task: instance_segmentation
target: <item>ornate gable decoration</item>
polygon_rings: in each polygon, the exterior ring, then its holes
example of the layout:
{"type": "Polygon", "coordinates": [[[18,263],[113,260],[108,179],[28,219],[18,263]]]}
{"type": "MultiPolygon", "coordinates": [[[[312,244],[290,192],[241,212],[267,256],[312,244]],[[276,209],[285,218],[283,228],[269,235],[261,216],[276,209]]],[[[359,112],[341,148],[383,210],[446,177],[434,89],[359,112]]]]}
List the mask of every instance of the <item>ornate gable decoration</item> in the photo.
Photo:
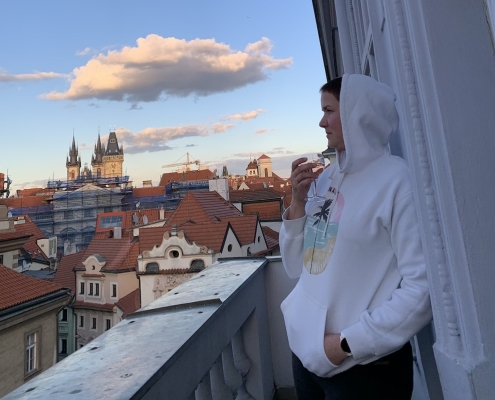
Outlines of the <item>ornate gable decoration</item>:
{"type": "Polygon", "coordinates": [[[86,270],[85,273],[90,274],[101,274],[101,269],[105,266],[106,262],[106,259],[98,254],[93,254],[95,255],[91,255],[83,261],[83,265],[84,265],[86,270]]]}

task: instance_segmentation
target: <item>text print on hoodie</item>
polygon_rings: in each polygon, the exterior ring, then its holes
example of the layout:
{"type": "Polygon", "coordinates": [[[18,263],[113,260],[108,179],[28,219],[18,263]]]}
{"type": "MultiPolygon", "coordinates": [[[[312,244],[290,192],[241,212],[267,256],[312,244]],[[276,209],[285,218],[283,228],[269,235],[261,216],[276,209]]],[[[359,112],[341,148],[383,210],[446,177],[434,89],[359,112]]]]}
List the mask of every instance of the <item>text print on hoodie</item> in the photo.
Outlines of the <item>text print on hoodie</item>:
{"type": "Polygon", "coordinates": [[[308,370],[322,377],[329,377],[350,368],[358,363],[367,364],[397,350],[432,319],[424,256],[421,245],[409,171],[404,161],[389,152],[389,137],[398,127],[398,115],[394,103],[395,95],[388,86],[363,75],[343,75],[340,97],[340,110],[344,140],[346,150],[337,154],[337,165],[324,170],[317,180],[317,193],[327,198],[327,202],[307,202],[305,217],[294,220],[284,218],[280,233],[280,245],[284,267],[289,277],[300,280],[281,306],[284,316],[290,348],[308,370]],[[324,337],[325,333],[343,333],[353,354],[338,366],[331,364],[324,351],[324,337]]]}

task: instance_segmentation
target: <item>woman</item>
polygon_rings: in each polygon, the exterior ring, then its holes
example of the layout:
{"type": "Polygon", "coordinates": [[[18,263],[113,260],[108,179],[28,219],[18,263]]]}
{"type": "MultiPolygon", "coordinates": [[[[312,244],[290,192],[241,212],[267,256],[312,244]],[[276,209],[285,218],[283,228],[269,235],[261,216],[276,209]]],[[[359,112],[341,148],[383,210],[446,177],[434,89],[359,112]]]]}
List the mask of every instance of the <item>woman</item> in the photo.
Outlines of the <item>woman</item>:
{"type": "Polygon", "coordinates": [[[320,90],[323,115],[319,126],[325,129],[329,147],[337,149],[337,165],[326,169],[318,176],[311,171],[312,164],[304,164],[305,158],[293,161],[291,175],[293,195],[291,204],[284,214],[280,240],[283,263],[289,277],[300,279],[282,305],[290,347],[293,353],[293,370],[296,391],[300,400],[337,399],[410,399],[412,392],[412,356],[409,340],[431,320],[431,314],[424,256],[422,251],[409,171],[403,159],[389,155],[389,137],[398,127],[398,115],[394,104],[395,96],[389,87],[363,75],[345,75],[324,85],[320,90]],[[316,179],[317,194],[325,197],[326,201],[306,201],[310,183],[316,179]]]}

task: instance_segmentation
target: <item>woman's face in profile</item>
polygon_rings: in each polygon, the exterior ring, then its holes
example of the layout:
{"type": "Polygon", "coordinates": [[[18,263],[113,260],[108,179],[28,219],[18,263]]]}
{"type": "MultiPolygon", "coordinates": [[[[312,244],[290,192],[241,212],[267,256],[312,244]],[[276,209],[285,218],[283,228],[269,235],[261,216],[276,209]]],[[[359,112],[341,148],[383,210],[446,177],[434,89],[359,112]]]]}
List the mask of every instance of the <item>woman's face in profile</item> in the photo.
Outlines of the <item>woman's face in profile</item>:
{"type": "Polygon", "coordinates": [[[328,142],[328,147],[334,148],[340,151],[345,150],[345,146],[344,141],[340,116],[340,111],[339,102],[333,94],[328,92],[321,92],[321,107],[324,114],[320,121],[319,126],[325,129],[326,135],[328,142]]]}

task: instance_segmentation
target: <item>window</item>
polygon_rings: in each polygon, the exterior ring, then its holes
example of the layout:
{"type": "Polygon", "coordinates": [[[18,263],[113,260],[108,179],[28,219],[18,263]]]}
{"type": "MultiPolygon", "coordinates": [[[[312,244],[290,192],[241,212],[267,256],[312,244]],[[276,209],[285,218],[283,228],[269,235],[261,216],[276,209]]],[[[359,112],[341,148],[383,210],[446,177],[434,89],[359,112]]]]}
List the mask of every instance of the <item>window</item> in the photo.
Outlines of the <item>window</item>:
{"type": "Polygon", "coordinates": [[[73,219],[74,217],[74,212],[71,210],[67,210],[69,211],[64,211],[64,219],[69,220],[69,219],[73,219]]]}
{"type": "Polygon", "coordinates": [[[258,236],[257,239],[258,243],[260,243],[260,236],[258,236]]]}
{"type": "Polygon", "coordinates": [[[94,284],[93,283],[89,283],[89,291],[88,295],[91,295],[92,297],[93,293],[93,288],[94,284]]]}
{"type": "Polygon", "coordinates": [[[0,264],[3,264],[3,254],[1,254],[0,257],[0,264]]]}
{"type": "Polygon", "coordinates": [[[84,217],[86,218],[90,218],[95,216],[95,212],[94,209],[85,209],[84,212],[84,217]]]}
{"type": "Polygon", "coordinates": [[[116,298],[117,296],[117,284],[112,284],[111,287],[112,285],[112,290],[111,297],[116,298]]]}
{"type": "MultiPolygon", "coordinates": [[[[116,215],[112,216],[107,216],[101,217],[99,227],[101,228],[105,228],[122,227],[122,215],[116,215]]],[[[106,209],[109,207],[105,207],[105,211],[105,212],[109,212],[106,209]]]]}
{"type": "Polygon", "coordinates": [[[26,367],[25,374],[31,374],[38,369],[38,348],[37,344],[38,338],[38,332],[34,332],[26,336],[26,367]]]}
{"type": "Polygon", "coordinates": [[[231,252],[233,248],[232,244],[229,244],[227,248],[228,252],[231,252]]]}
{"type": "Polygon", "coordinates": [[[67,339],[62,339],[64,338],[60,339],[60,344],[59,353],[62,354],[67,354],[67,339]]]}
{"type": "Polygon", "coordinates": [[[78,293],[83,295],[85,292],[85,284],[84,282],[80,282],[80,293],[78,293]]]}
{"type": "Polygon", "coordinates": [[[92,320],[91,329],[96,330],[97,328],[97,319],[96,317],[92,317],[92,320]]]}
{"type": "Polygon", "coordinates": [[[105,213],[112,212],[113,212],[113,207],[109,206],[105,207],[104,206],[104,211],[105,213]]]}
{"type": "Polygon", "coordinates": [[[191,262],[190,272],[197,272],[201,271],[205,268],[205,264],[203,260],[201,259],[196,259],[191,262]]]}
{"type": "Polygon", "coordinates": [[[151,273],[158,273],[159,271],[159,267],[158,263],[155,262],[151,262],[146,265],[146,272],[151,273]]]}
{"type": "Polygon", "coordinates": [[[178,258],[179,256],[179,252],[177,250],[173,250],[169,252],[169,256],[172,258],[178,258]]]}
{"type": "Polygon", "coordinates": [[[68,321],[68,310],[65,308],[64,308],[61,313],[61,321],[66,322],[68,321]]]}
{"type": "Polygon", "coordinates": [[[105,330],[107,330],[111,329],[111,321],[110,319],[106,319],[106,325],[105,330]]]}
{"type": "Polygon", "coordinates": [[[99,283],[95,283],[95,296],[99,296],[99,290],[100,286],[99,283]]]}
{"type": "Polygon", "coordinates": [[[84,328],[84,315],[79,315],[79,326],[80,328],[84,328]]]}

